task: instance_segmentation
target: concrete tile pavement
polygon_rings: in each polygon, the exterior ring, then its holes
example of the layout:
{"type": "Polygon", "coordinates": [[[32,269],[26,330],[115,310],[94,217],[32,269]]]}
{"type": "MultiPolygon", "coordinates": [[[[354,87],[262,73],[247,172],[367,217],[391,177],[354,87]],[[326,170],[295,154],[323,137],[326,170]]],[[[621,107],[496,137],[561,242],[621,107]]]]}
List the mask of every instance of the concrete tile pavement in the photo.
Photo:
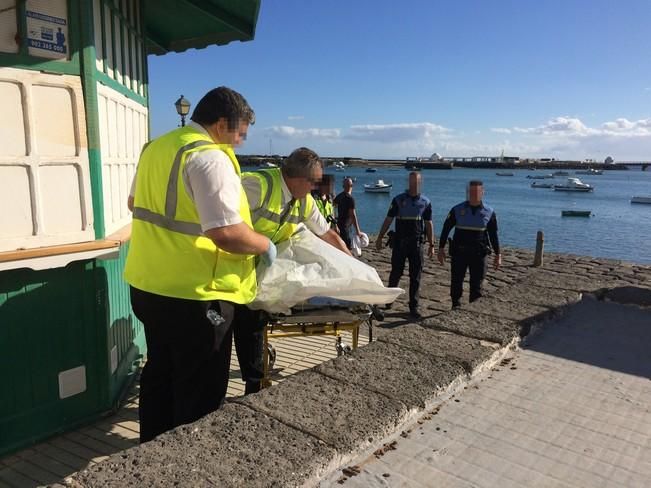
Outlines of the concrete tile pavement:
{"type": "Polygon", "coordinates": [[[599,487],[651,487],[651,324],[651,310],[586,299],[574,306],[560,321],[527,337],[522,348],[471,384],[460,394],[425,415],[409,430],[394,438],[393,449],[385,449],[361,456],[339,470],[322,481],[320,486],[375,487],[599,487]]]}

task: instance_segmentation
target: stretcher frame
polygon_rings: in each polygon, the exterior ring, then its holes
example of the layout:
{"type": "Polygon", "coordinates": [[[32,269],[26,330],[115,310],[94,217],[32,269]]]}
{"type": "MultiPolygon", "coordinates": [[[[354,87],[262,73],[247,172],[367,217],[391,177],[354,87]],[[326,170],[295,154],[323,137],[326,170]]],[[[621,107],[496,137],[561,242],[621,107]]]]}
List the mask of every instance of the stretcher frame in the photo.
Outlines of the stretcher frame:
{"type": "Polygon", "coordinates": [[[337,338],[335,347],[339,356],[346,353],[346,348],[342,342],[341,332],[352,331],[352,350],[358,349],[359,341],[359,328],[365,321],[369,325],[369,343],[372,342],[373,316],[370,307],[363,305],[350,308],[324,307],[294,311],[292,315],[270,315],[264,328],[263,361],[263,372],[262,389],[271,386],[270,369],[270,349],[269,339],[310,336],[314,335],[333,336],[337,338]]]}

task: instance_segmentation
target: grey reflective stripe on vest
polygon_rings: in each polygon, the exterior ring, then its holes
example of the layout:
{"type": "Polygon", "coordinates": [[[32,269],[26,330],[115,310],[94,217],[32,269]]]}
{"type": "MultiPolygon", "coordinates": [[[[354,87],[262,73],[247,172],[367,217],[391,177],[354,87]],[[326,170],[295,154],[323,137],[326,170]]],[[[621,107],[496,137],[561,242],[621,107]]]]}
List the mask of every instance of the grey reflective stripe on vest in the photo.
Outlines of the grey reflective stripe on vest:
{"type": "Polygon", "coordinates": [[[411,220],[418,221],[422,220],[422,216],[410,217],[411,216],[403,217],[398,216],[397,215],[396,220],[411,220]]]}
{"type": "Polygon", "coordinates": [[[176,155],[171,169],[167,188],[165,210],[165,216],[171,218],[175,217],[178,198],[178,180],[181,160],[184,153],[197,147],[208,145],[213,145],[215,143],[203,140],[200,140],[186,145],[180,148],[176,155]]]}
{"type": "MultiPolygon", "coordinates": [[[[260,208],[259,208],[252,212],[252,222],[254,225],[261,218],[265,218],[277,224],[280,223],[281,214],[276,213],[268,209],[269,204],[273,190],[273,180],[270,174],[264,170],[257,173],[265,178],[267,185],[267,190],[264,196],[263,196],[260,208]]],[[[303,215],[305,214],[306,204],[306,198],[300,199],[299,216],[291,215],[288,215],[284,222],[295,224],[303,223],[303,215]]]]}
{"type": "Polygon", "coordinates": [[[203,235],[201,225],[197,223],[175,220],[177,203],[178,203],[178,180],[181,161],[184,153],[195,148],[207,145],[213,145],[215,143],[203,140],[193,142],[182,147],[178,150],[173,163],[167,185],[165,209],[165,214],[161,215],[143,207],[135,207],[133,211],[133,218],[147,222],[169,230],[188,235],[198,236],[203,235]]]}
{"type": "Polygon", "coordinates": [[[484,231],[488,228],[484,227],[479,227],[463,226],[455,225],[456,229],[466,230],[475,231],[484,231]]]}
{"type": "Polygon", "coordinates": [[[178,221],[163,215],[151,211],[141,207],[135,207],[133,211],[133,218],[141,220],[169,230],[188,235],[199,236],[203,235],[201,225],[196,223],[182,221],[178,221]]]}

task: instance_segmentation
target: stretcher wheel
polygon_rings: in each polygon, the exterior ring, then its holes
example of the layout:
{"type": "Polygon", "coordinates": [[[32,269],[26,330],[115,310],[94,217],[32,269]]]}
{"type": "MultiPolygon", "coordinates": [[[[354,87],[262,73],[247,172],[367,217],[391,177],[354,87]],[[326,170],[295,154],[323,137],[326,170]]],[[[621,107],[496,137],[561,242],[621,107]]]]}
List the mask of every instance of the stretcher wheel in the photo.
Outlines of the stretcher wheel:
{"type": "Polygon", "coordinates": [[[335,346],[337,352],[337,356],[342,356],[351,353],[353,349],[352,348],[351,346],[345,343],[341,340],[341,337],[337,337],[337,340],[335,346]]]}
{"type": "Polygon", "coordinates": [[[272,370],[276,360],[276,351],[272,344],[267,343],[268,361],[268,370],[270,371],[272,370]]]}

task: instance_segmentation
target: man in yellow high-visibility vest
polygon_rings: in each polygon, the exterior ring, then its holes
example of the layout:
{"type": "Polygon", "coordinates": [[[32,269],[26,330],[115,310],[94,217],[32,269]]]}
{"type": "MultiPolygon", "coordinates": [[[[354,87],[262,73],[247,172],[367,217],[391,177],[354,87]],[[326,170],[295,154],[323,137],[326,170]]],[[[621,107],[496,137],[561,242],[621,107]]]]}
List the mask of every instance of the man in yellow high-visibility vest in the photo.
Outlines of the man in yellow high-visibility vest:
{"type": "Polygon", "coordinates": [[[241,185],[239,164],[232,149],[245,139],[249,124],[254,123],[254,112],[240,94],[225,86],[209,91],[197,104],[188,126],[176,129],[150,142],[142,151],[129,205],[133,212],[132,236],[123,277],[130,285],[131,303],[136,316],[143,322],[147,344],[147,360],[140,379],[140,441],[145,442],[176,426],[191,422],[220,407],[226,395],[231,351],[233,320],[256,295],[254,259],[257,254],[270,263],[275,256],[275,246],[271,239],[253,231],[247,199],[241,185]]]}
{"type": "MultiPolygon", "coordinates": [[[[253,225],[256,232],[262,233],[276,243],[284,242],[294,233],[300,223],[304,223],[307,228],[323,240],[346,254],[350,255],[350,251],[334,229],[332,229],[319,210],[310,192],[321,180],[323,176],[322,162],[315,152],[304,146],[293,151],[286,159],[281,168],[268,169],[243,174],[242,183],[250,204],[253,225]]],[[[265,321],[260,312],[251,310],[249,314],[241,313],[234,328],[236,349],[245,386],[245,393],[252,393],[260,390],[262,377],[263,337],[265,321]]]]}

